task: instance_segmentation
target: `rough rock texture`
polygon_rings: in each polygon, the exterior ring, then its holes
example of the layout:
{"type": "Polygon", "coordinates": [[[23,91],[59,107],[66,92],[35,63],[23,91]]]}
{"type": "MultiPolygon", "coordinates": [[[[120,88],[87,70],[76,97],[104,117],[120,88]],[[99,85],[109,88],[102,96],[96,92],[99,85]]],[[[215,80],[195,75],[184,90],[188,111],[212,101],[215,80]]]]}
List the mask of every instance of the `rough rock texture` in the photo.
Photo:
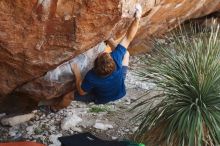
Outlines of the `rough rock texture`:
{"type": "MultiPolygon", "coordinates": [[[[69,60],[79,54],[91,48],[112,35],[116,39],[122,36],[131,22],[134,11],[133,7],[136,2],[140,2],[144,10],[143,17],[141,21],[141,26],[136,37],[131,46],[133,52],[140,52],[147,49],[149,37],[163,34],[185,20],[196,18],[207,15],[213,12],[220,10],[220,0],[157,0],[68,0],[0,0],[0,78],[1,82],[0,87],[0,108],[4,104],[10,105],[11,101],[5,101],[12,96],[18,100],[24,97],[27,104],[33,101],[38,102],[40,98],[52,98],[61,94],[61,92],[57,93],[52,90],[53,86],[48,87],[48,93],[41,97],[35,96],[33,90],[38,91],[40,95],[45,88],[40,88],[46,82],[43,75],[47,76],[47,72],[55,68],[59,65],[69,60]],[[21,96],[17,97],[17,94],[7,95],[15,91],[30,89],[27,95],[23,91],[21,96]],[[39,82],[39,87],[37,90],[32,82],[39,82]]],[[[67,90],[65,86],[58,86],[54,85],[54,87],[59,87],[59,90],[63,89],[62,94],[69,90],[71,87],[67,90]]]]}
{"type": "Polygon", "coordinates": [[[67,130],[71,128],[73,128],[78,124],[83,121],[82,120],[79,116],[76,115],[76,114],[73,114],[69,115],[64,119],[63,120],[61,123],[61,129],[63,130],[67,130]]]}
{"type": "Polygon", "coordinates": [[[4,117],[1,121],[1,124],[7,126],[14,126],[24,122],[28,121],[32,118],[34,117],[34,113],[30,113],[30,114],[21,115],[13,117],[5,118],[4,117]]]}
{"type": "Polygon", "coordinates": [[[2,0],[0,3],[0,48],[1,46],[0,54],[0,71],[1,73],[0,78],[1,82],[0,87],[0,94],[4,95],[9,93],[17,87],[33,79],[41,76],[51,69],[68,60],[75,56],[75,55],[85,51],[104,39],[106,39],[110,32],[105,30],[111,30],[115,24],[119,21],[120,17],[119,1],[99,0],[91,1],[71,0],[2,0]]]}
{"type": "Polygon", "coordinates": [[[71,64],[76,63],[79,67],[84,76],[89,69],[91,69],[92,68],[95,57],[102,51],[104,50],[104,43],[100,43],[92,49],[89,50],[66,62],[62,64],[56,68],[48,72],[43,76],[25,84],[19,88],[16,89],[16,92],[27,94],[32,98],[38,101],[46,99],[48,100],[53,98],[62,96],[62,95],[71,91],[74,90],[75,85],[74,87],[73,80],[74,82],[74,76],[71,70],[71,64]]]}
{"type": "Polygon", "coordinates": [[[132,51],[133,49],[135,53],[140,53],[149,49],[149,43],[148,41],[150,37],[154,36],[158,36],[162,35],[176,26],[187,20],[188,20],[205,16],[211,13],[218,11],[220,11],[220,1],[216,0],[199,0],[201,1],[195,0],[151,0],[147,2],[146,1],[145,10],[142,19],[141,26],[135,39],[132,43],[132,51]]]}
{"type": "MultiPolygon", "coordinates": [[[[49,105],[59,101],[60,99],[75,88],[74,83],[74,76],[71,70],[71,64],[75,63],[78,64],[83,76],[84,76],[87,71],[93,67],[93,64],[94,60],[99,53],[103,51],[105,47],[104,43],[101,43],[89,50],[64,63],[60,65],[56,68],[47,72],[44,76],[35,79],[30,82],[27,83],[16,89],[13,93],[3,100],[2,101],[2,105],[4,106],[0,106],[0,111],[2,112],[6,112],[10,114],[18,114],[26,111],[30,111],[34,109],[37,105],[49,105]],[[18,101],[16,102],[13,101],[18,101]]],[[[66,106],[68,105],[68,101],[64,101],[64,105],[66,106]]]]}

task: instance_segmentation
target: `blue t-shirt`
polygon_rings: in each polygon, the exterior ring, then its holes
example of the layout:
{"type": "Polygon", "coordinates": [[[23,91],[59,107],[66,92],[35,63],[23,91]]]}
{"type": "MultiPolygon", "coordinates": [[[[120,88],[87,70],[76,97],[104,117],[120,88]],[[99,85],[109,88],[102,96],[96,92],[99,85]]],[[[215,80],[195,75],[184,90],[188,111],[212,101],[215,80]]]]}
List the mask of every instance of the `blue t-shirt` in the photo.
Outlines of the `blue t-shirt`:
{"type": "Polygon", "coordinates": [[[111,56],[115,62],[116,65],[116,69],[113,73],[106,77],[101,77],[96,75],[96,73],[92,70],[89,71],[86,75],[82,83],[81,87],[85,92],[94,94],[96,101],[98,104],[102,104],[122,98],[126,93],[123,75],[122,62],[124,56],[126,52],[126,48],[119,44],[113,52],[111,52],[111,56]]]}

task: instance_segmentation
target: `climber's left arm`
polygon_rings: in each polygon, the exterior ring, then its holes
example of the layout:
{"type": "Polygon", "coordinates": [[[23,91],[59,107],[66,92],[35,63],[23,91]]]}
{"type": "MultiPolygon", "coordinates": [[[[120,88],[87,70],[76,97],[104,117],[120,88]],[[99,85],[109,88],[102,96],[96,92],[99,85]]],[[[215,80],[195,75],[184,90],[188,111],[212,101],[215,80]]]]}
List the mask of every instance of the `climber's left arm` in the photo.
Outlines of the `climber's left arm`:
{"type": "Polygon", "coordinates": [[[76,65],[78,64],[72,64],[71,67],[72,71],[75,75],[76,83],[76,87],[78,92],[81,96],[86,94],[86,93],[81,87],[82,81],[82,77],[78,66],[76,65]]]}

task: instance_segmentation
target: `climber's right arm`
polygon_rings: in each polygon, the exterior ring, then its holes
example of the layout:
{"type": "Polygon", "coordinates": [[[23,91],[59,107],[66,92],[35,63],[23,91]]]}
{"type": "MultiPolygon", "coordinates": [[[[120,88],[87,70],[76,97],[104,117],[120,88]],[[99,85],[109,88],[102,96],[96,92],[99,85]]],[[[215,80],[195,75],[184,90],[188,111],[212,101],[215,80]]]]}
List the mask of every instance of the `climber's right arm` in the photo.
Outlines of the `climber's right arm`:
{"type": "Polygon", "coordinates": [[[108,46],[109,44],[109,47],[113,50],[116,48],[117,44],[114,40],[115,39],[111,38],[105,41],[105,42],[108,46]]]}
{"type": "Polygon", "coordinates": [[[135,17],[134,21],[132,23],[128,29],[128,30],[125,36],[120,43],[120,44],[126,48],[128,48],[129,45],[135,36],[137,32],[139,25],[140,20],[142,13],[142,9],[140,5],[139,4],[136,8],[135,17]]]}

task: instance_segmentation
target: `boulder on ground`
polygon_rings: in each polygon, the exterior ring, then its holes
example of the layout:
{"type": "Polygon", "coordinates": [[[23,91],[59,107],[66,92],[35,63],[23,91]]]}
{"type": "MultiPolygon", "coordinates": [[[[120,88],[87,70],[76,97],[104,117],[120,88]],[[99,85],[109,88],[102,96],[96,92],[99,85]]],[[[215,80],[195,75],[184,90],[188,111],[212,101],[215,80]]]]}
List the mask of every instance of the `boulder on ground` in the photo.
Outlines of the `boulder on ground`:
{"type": "Polygon", "coordinates": [[[29,113],[31,114],[20,115],[12,117],[5,117],[2,119],[1,120],[1,124],[5,126],[14,126],[19,124],[22,123],[26,122],[33,118],[35,115],[34,113],[29,113]]]}
{"type": "MultiPolygon", "coordinates": [[[[36,106],[40,99],[56,98],[66,93],[75,88],[73,84],[73,80],[69,80],[64,83],[48,81],[47,77],[51,70],[56,70],[57,67],[67,62],[76,56],[92,48],[101,42],[107,39],[111,36],[115,39],[121,38],[127,30],[129,25],[133,19],[135,3],[140,3],[143,8],[143,13],[140,28],[134,40],[130,46],[130,53],[139,53],[149,49],[149,40],[154,36],[160,36],[186,20],[201,17],[220,10],[220,0],[204,0],[202,1],[194,0],[119,0],[1,0],[0,3],[0,67],[0,112],[13,106],[12,112],[24,107],[25,110],[29,110],[36,106]],[[16,95],[20,101],[13,107],[14,101],[10,96],[16,95]],[[23,96],[14,93],[21,92],[23,96]],[[29,100],[23,97],[32,98],[29,100]]],[[[95,55],[91,54],[91,57],[95,57],[95,55]]]]}

